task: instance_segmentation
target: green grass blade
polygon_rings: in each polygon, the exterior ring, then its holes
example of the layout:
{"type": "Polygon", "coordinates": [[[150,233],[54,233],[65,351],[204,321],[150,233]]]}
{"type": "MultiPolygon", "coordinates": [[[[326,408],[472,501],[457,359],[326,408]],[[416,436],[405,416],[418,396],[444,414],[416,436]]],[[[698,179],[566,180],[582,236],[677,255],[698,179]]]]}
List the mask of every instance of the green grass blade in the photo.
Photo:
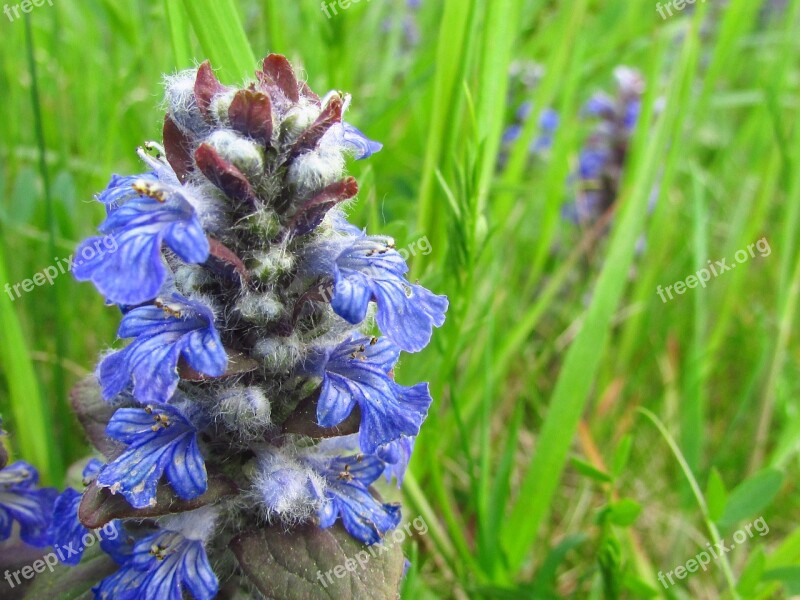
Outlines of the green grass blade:
{"type": "MultiPolygon", "coordinates": [[[[71,423],[71,408],[69,403],[66,379],[62,361],[67,356],[67,346],[62,325],[68,319],[62,308],[61,292],[59,286],[51,285],[49,291],[52,312],[49,316],[53,334],[55,357],[52,376],[53,400],[51,404],[55,411],[60,428],[56,431],[62,455],[72,459],[75,452],[74,439],[66,429],[71,423]]],[[[34,43],[30,16],[25,17],[26,38],[26,51],[31,82],[31,102],[37,147],[39,173],[43,186],[46,214],[48,256],[57,257],[56,241],[58,234],[54,203],[51,192],[49,172],[46,162],[46,147],[41,105],[38,74],[34,54],[34,43]]]]}
{"type": "MultiPolygon", "coordinates": [[[[700,21],[696,17],[692,32],[687,38],[679,68],[673,79],[665,113],[656,126],[656,130],[649,138],[649,145],[637,164],[644,128],[639,129],[634,149],[632,171],[628,178],[635,178],[630,189],[623,185],[621,207],[617,225],[614,229],[607,256],[582,326],[567,354],[551,399],[549,411],[540,434],[534,458],[522,482],[518,499],[504,528],[503,539],[512,569],[520,569],[542,523],[549,513],[574,434],[576,430],[605,346],[609,336],[609,328],[622,295],[634,255],[636,241],[643,229],[649,195],[667,147],[668,136],[680,122],[679,107],[684,106],[690,92],[689,83],[699,56],[697,29],[700,21]]],[[[665,43],[661,38],[657,51],[653,52],[649,80],[655,82],[665,43]]],[[[641,120],[644,124],[650,122],[655,97],[651,87],[641,120]]]]}
{"type": "Polygon", "coordinates": [[[191,68],[193,61],[193,56],[190,33],[192,28],[185,11],[183,5],[173,0],[164,0],[164,6],[170,31],[170,35],[175,61],[175,65],[176,69],[191,68]]]}
{"type": "MultiPolygon", "coordinates": [[[[0,296],[0,359],[5,377],[12,420],[3,424],[3,428],[10,432],[18,447],[22,459],[29,461],[40,470],[42,481],[49,484],[60,484],[63,472],[58,450],[53,442],[54,438],[52,417],[44,399],[30,357],[27,343],[20,323],[6,294],[0,296]]],[[[4,247],[0,244],[0,281],[8,282],[4,247]]]]}
{"type": "Polygon", "coordinates": [[[235,3],[231,0],[183,0],[183,5],[206,56],[222,78],[232,82],[237,82],[252,74],[257,65],[255,56],[243,28],[235,3]]]}
{"type": "MultiPolygon", "coordinates": [[[[685,475],[700,509],[706,526],[709,532],[713,544],[719,544],[722,540],[718,530],[709,513],[708,506],[703,493],[693,473],[691,468],[677,444],[666,428],[656,415],[644,408],[638,409],[658,430],[667,443],[685,475]]],[[[730,563],[724,553],[721,553],[719,558],[727,584],[733,599],[738,600],[739,596],[736,591],[736,585],[730,563]]]]}

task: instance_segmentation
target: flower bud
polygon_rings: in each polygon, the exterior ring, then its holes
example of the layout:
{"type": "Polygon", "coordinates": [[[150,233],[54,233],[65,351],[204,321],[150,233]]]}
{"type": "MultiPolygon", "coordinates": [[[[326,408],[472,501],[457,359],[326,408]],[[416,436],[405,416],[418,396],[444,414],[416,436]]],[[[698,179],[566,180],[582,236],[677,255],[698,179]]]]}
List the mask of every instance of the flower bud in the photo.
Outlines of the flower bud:
{"type": "Polygon", "coordinates": [[[249,177],[258,177],[263,174],[264,164],[263,150],[256,144],[228,130],[217,130],[206,141],[219,153],[221,157],[233,164],[249,177]]]}
{"type": "Polygon", "coordinates": [[[225,426],[238,433],[246,439],[255,438],[271,425],[271,403],[262,389],[254,386],[245,387],[237,386],[222,391],[217,399],[216,411],[225,426]]]}

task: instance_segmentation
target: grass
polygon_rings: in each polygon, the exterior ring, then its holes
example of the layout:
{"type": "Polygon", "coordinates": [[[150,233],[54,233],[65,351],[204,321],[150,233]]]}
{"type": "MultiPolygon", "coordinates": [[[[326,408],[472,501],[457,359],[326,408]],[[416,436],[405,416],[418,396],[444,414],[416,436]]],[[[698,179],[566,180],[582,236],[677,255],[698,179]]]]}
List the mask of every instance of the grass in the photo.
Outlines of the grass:
{"type": "MultiPolygon", "coordinates": [[[[414,562],[403,592],[406,598],[787,598],[800,592],[799,466],[800,434],[800,350],[795,333],[800,287],[800,193],[799,0],[774,13],[753,0],[701,3],[664,21],[648,1],[444,0],[413,11],[401,0],[356,3],[328,19],[316,0],[277,1],[63,0],[34,9],[27,22],[0,20],[0,106],[4,115],[0,143],[0,284],[21,282],[72,251],[102,218],[92,199],[113,172],[137,172],[136,145],[160,135],[160,77],[210,58],[223,80],[240,81],[269,50],[283,53],[304,68],[313,90],[346,89],[355,99],[348,119],[385,146],[383,152],[350,168],[362,185],[353,221],[396,237],[400,248],[425,235],[433,251],[413,258],[412,275],[452,300],[447,322],[423,354],[405,357],[398,376],[403,383],[429,379],[435,399],[404,489],[407,514],[423,516],[431,529],[407,549],[414,562]],[[647,81],[644,106],[609,227],[579,228],[560,216],[573,191],[565,184],[590,129],[579,110],[592,93],[613,87],[612,71],[621,63],[639,69],[647,81]],[[665,588],[657,577],[692,558],[717,536],[723,540],[763,516],[770,533],[756,536],[702,571],[665,588]],[[539,135],[537,118],[529,118],[516,145],[503,149],[501,135],[522,100],[532,101],[534,115],[551,106],[561,121],[548,154],[531,161],[527,148],[539,135]],[[655,292],[764,238],[771,250],[666,303],[655,292]],[[528,93],[508,73],[523,60],[538,63],[542,78],[528,93]],[[652,189],[659,193],[653,212],[647,209],[652,189]],[[420,40],[406,38],[411,18],[420,40]]],[[[13,300],[0,289],[0,409],[14,454],[38,465],[46,482],[61,483],[66,467],[89,451],[67,406],[66,389],[92,368],[97,354],[113,340],[118,318],[90,288],[64,275],[13,300]]]]}

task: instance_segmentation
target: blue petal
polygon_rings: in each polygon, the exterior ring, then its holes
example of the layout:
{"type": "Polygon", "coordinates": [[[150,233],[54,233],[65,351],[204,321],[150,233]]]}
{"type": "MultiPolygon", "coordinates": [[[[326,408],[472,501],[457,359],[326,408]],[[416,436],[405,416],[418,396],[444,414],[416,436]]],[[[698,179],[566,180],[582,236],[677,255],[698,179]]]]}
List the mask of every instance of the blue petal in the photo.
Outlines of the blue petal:
{"type": "Polygon", "coordinates": [[[50,545],[51,539],[49,528],[52,521],[53,508],[58,492],[51,488],[37,488],[38,474],[32,466],[23,461],[18,461],[0,470],[0,540],[10,537],[13,520],[20,524],[20,538],[31,546],[42,547],[50,545]]]}
{"type": "Polygon", "coordinates": [[[143,234],[134,231],[115,234],[117,249],[114,253],[101,253],[94,251],[104,238],[98,237],[90,238],[79,245],[76,251],[77,258],[91,253],[92,258],[88,260],[76,259],[72,272],[78,281],[92,281],[103,296],[113,303],[124,304],[139,304],[155,297],[166,277],[167,272],[161,256],[161,243],[160,236],[143,234]]]}
{"type": "Polygon", "coordinates": [[[139,571],[129,568],[123,566],[112,575],[102,580],[99,585],[92,588],[96,600],[138,600],[142,597],[138,594],[139,587],[145,578],[147,573],[143,571],[139,571]]]}
{"type": "Polygon", "coordinates": [[[404,351],[415,352],[425,347],[430,340],[433,327],[443,325],[448,303],[446,296],[437,296],[421,286],[408,284],[404,276],[408,268],[400,254],[394,250],[390,241],[384,238],[366,237],[356,239],[351,246],[338,256],[334,270],[334,295],[330,304],[335,312],[352,324],[360,323],[366,315],[369,300],[375,300],[377,304],[377,323],[382,332],[404,351]]]}
{"type": "Polygon", "coordinates": [[[130,200],[135,199],[138,195],[132,186],[139,181],[143,180],[151,182],[156,182],[157,178],[153,172],[143,174],[128,176],[112,175],[111,179],[107,187],[104,191],[97,195],[97,200],[104,204],[109,212],[118,208],[130,200]]]}
{"type": "Polygon", "coordinates": [[[386,465],[384,471],[384,476],[389,483],[393,476],[397,482],[397,486],[400,487],[411,458],[416,438],[405,436],[378,449],[377,455],[386,465]]]}
{"type": "Polygon", "coordinates": [[[355,271],[340,271],[334,279],[333,297],[331,301],[331,305],[337,314],[352,324],[361,323],[366,317],[369,303],[373,296],[369,281],[365,275],[355,271]]]}
{"type": "Polygon", "coordinates": [[[139,304],[152,299],[157,295],[168,274],[160,251],[164,241],[184,261],[192,263],[205,262],[209,253],[209,243],[198,218],[180,186],[158,180],[150,174],[135,178],[114,178],[106,191],[99,198],[107,206],[108,216],[98,229],[115,240],[115,249],[102,249],[96,244],[104,238],[91,238],[79,246],[73,273],[79,281],[92,281],[98,289],[110,302],[127,305],[139,304]],[[140,188],[150,186],[152,191],[139,193],[140,188]]]}
{"type": "Polygon", "coordinates": [[[405,436],[417,435],[432,400],[428,392],[427,383],[408,388],[395,383],[388,372],[397,358],[396,350],[386,342],[371,344],[369,337],[345,342],[332,353],[323,369],[323,381],[318,403],[317,420],[322,427],[331,427],[337,425],[349,415],[357,402],[361,410],[361,425],[359,433],[359,444],[363,452],[373,454],[378,447],[405,436]]]}
{"type": "Polygon", "coordinates": [[[445,296],[436,295],[420,285],[411,285],[397,280],[375,281],[373,290],[378,308],[376,318],[378,326],[384,334],[402,349],[408,352],[416,352],[426,347],[432,336],[433,326],[439,327],[443,324],[449,303],[445,296]]]}
{"type": "Polygon", "coordinates": [[[345,121],[343,124],[343,143],[354,151],[356,160],[360,160],[368,158],[382,149],[383,144],[368,139],[360,130],[345,121]]]}
{"type": "Polygon", "coordinates": [[[55,500],[53,515],[53,522],[50,528],[53,546],[69,547],[77,553],[63,552],[64,558],[62,563],[74,566],[80,562],[84,551],[82,538],[89,530],[80,523],[77,515],[82,495],[72,488],[68,488],[55,500]]]}
{"type": "Polygon", "coordinates": [[[91,458],[87,463],[84,468],[82,474],[83,480],[86,486],[97,477],[99,473],[102,469],[105,463],[96,458],[91,458]]]}
{"type": "Polygon", "coordinates": [[[369,484],[379,477],[383,469],[383,463],[375,457],[356,456],[358,457],[338,458],[331,461],[325,473],[328,484],[326,495],[328,501],[318,513],[321,527],[326,528],[333,524],[337,515],[341,516],[345,529],[355,538],[368,545],[379,542],[388,531],[396,527],[400,521],[400,509],[398,505],[390,504],[381,504],[368,490],[369,484]]]}
{"type": "MultiPolygon", "coordinates": [[[[153,598],[175,600],[182,600],[184,590],[190,591],[196,600],[210,600],[217,594],[219,587],[217,578],[212,569],[202,542],[185,538],[177,532],[160,531],[143,538],[136,543],[132,557],[114,577],[125,582],[122,586],[116,581],[105,580],[101,586],[106,585],[109,591],[133,594],[130,598],[153,598]],[[159,548],[159,558],[153,552],[153,548],[159,548]]],[[[127,599],[126,594],[119,597],[127,599]]]]}

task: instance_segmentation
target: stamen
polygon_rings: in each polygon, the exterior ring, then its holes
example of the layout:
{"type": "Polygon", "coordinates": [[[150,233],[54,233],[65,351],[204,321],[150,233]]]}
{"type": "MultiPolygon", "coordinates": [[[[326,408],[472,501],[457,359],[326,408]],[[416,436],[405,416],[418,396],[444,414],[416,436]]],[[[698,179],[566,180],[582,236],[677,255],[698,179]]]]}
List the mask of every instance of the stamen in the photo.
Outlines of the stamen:
{"type": "Polygon", "coordinates": [[[142,195],[152,198],[159,202],[164,203],[167,199],[166,191],[156,183],[143,180],[138,180],[132,184],[133,190],[142,195]]]}
{"type": "Polygon", "coordinates": [[[154,305],[158,308],[162,309],[167,315],[176,318],[182,318],[182,313],[180,309],[170,305],[166,303],[159,299],[154,300],[154,305]]]}

